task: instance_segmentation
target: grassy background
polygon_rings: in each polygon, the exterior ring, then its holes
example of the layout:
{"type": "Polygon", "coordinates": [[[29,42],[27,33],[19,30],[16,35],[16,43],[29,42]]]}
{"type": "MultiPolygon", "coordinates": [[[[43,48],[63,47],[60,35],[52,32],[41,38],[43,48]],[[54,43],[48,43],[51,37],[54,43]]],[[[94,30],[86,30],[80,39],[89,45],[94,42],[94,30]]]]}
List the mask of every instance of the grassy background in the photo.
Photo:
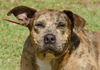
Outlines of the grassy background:
{"type": "MultiPolygon", "coordinates": [[[[95,30],[93,31],[97,30],[100,31],[100,0],[29,0],[31,1],[27,0],[16,0],[16,2],[12,2],[11,0],[0,0],[0,17],[1,17],[7,18],[15,20],[17,19],[13,16],[11,17],[6,16],[6,13],[12,8],[19,5],[23,5],[35,8],[38,10],[41,9],[57,9],[61,10],[66,9],[72,10],[72,11],[86,19],[87,23],[85,28],[91,30],[95,30]]],[[[27,28],[20,26],[21,25],[11,24],[11,23],[6,21],[0,20],[0,70],[18,70],[19,68],[20,62],[20,58],[22,50],[23,47],[22,47],[26,38],[29,33],[27,28]]]]}

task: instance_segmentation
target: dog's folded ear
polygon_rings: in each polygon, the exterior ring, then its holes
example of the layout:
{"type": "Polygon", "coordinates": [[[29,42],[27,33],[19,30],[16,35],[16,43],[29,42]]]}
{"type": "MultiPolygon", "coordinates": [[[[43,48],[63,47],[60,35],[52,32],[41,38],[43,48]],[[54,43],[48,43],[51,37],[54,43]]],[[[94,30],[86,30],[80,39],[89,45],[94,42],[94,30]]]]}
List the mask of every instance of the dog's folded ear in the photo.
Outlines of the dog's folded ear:
{"type": "Polygon", "coordinates": [[[68,16],[72,23],[72,26],[74,30],[78,32],[82,30],[85,25],[85,19],[77,15],[70,11],[66,10],[62,11],[68,16]]]}
{"type": "Polygon", "coordinates": [[[28,26],[27,25],[29,24],[29,20],[32,18],[36,11],[35,9],[24,6],[19,6],[17,7],[16,7],[10,10],[7,14],[8,16],[12,14],[19,19],[19,23],[22,25],[28,26]]]}

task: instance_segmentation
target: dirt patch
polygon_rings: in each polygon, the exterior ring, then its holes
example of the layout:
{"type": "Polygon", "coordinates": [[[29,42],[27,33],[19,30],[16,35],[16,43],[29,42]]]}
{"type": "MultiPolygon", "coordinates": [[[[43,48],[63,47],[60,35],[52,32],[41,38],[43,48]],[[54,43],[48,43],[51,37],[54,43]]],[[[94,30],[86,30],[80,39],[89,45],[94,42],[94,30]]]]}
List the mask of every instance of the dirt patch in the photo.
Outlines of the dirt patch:
{"type": "Polygon", "coordinates": [[[80,2],[85,4],[85,5],[93,8],[100,7],[100,1],[96,2],[94,2],[90,0],[80,0],[80,2]]]}
{"type": "Polygon", "coordinates": [[[98,7],[100,8],[100,2],[92,4],[89,4],[90,7],[95,7],[93,8],[98,7]]]}
{"type": "Polygon", "coordinates": [[[79,0],[82,2],[90,2],[92,0],[79,0]]]}

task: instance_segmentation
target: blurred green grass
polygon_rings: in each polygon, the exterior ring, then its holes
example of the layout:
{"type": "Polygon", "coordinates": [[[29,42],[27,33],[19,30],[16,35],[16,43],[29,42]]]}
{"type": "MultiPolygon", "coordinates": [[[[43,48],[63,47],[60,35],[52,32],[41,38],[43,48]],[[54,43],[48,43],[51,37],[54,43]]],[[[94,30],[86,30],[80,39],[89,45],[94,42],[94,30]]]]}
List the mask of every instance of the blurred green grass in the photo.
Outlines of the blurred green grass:
{"type": "MultiPolygon", "coordinates": [[[[28,6],[34,8],[38,10],[41,9],[56,9],[60,10],[67,9],[71,10],[77,14],[83,17],[87,21],[86,26],[85,28],[91,30],[96,31],[100,31],[100,1],[98,0],[17,0],[17,2],[13,2],[12,4],[11,0],[0,0],[0,17],[8,18],[11,19],[15,20],[17,19],[13,16],[10,17],[6,16],[7,12],[12,8],[17,6],[22,5],[28,6]]],[[[20,61],[20,57],[21,55],[24,42],[29,33],[27,28],[23,27],[19,25],[13,24],[9,22],[2,20],[0,20],[0,70],[17,70],[19,69],[20,61]]]]}

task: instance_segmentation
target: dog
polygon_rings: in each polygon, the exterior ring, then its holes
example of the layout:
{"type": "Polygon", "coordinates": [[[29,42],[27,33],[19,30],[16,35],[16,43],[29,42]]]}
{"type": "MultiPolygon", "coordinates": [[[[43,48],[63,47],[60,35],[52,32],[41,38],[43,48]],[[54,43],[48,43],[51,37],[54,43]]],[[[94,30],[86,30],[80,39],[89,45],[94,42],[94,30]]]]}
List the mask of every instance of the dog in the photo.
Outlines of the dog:
{"type": "Polygon", "coordinates": [[[86,23],[85,19],[79,16],[71,11],[67,10],[63,10],[63,11],[49,9],[43,10],[38,10],[29,7],[23,6],[17,6],[9,11],[7,15],[11,15],[12,14],[19,19],[20,25],[27,27],[29,30],[29,35],[25,42],[24,47],[21,58],[21,66],[20,70],[100,70],[100,32],[90,31],[84,29],[85,23],[86,23]]]}

